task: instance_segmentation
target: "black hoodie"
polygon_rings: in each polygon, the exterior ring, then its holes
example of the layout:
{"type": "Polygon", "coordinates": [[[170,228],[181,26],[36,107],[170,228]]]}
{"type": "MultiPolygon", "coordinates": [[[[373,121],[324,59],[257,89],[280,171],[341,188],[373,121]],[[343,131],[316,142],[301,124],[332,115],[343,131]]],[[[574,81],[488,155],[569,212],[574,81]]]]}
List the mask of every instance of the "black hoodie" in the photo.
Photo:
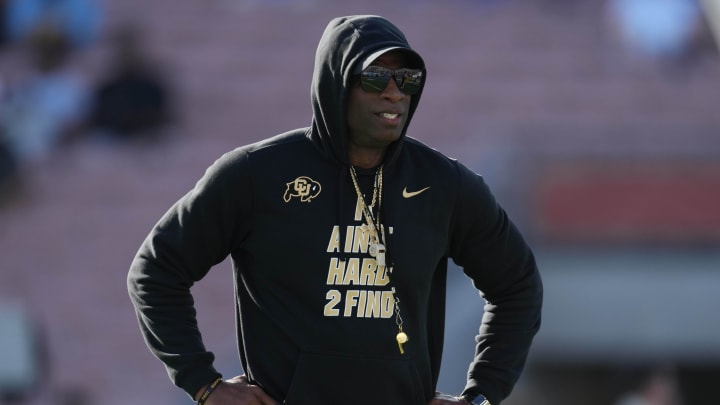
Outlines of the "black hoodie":
{"type": "MultiPolygon", "coordinates": [[[[148,347],[163,361],[173,382],[191,395],[219,375],[213,367],[214,355],[205,349],[197,326],[190,287],[205,276],[209,269],[231,255],[234,269],[238,345],[241,363],[250,381],[262,387],[274,399],[289,404],[427,404],[434,395],[442,355],[447,264],[449,258],[461,266],[487,301],[474,359],[471,359],[466,394],[482,393],[495,405],[509,394],[522,370],[532,339],[540,325],[542,286],[531,250],[493,197],[483,179],[456,161],[404,135],[391,146],[385,158],[381,219],[387,232],[388,270],[370,257],[357,197],[349,173],[346,113],[348,89],[356,66],[371,52],[390,46],[405,48],[424,71],[422,59],[411,50],[403,34],[387,20],[372,15],[332,19],[318,45],[311,93],[313,110],[312,125],[228,152],[213,164],[194,188],[171,208],[148,235],[131,266],[127,283],[148,347]],[[397,298],[408,342],[400,349],[395,337],[398,331],[394,303],[397,298]]],[[[374,171],[359,171],[362,185],[371,191],[374,171]]],[[[416,108],[422,91],[412,98],[407,124],[416,108]]]]}

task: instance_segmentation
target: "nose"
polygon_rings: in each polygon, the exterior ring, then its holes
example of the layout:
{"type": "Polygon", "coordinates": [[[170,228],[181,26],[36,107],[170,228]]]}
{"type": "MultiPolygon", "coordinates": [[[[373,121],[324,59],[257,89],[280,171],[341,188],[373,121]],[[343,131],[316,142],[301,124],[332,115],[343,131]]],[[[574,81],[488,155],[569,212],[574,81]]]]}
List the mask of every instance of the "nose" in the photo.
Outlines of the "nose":
{"type": "Polygon", "coordinates": [[[393,77],[388,83],[381,93],[381,96],[393,102],[397,102],[403,99],[407,95],[401,91],[397,85],[396,81],[393,77]]]}

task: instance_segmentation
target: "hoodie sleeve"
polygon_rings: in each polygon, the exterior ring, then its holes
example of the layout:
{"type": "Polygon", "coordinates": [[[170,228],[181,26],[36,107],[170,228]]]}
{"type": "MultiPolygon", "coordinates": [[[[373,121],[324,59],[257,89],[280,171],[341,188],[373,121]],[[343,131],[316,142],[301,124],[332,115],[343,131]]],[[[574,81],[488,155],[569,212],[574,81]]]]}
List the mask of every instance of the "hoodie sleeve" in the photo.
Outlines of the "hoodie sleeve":
{"type": "Polygon", "coordinates": [[[239,154],[231,152],[217,161],[191,191],[174,204],[155,226],[142,244],[131,265],[127,279],[127,287],[139,321],[141,332],[151,352],[163,362],[172,381],[192,397],[204,385],[220,375],[213,367],[214,355],[206,350],[197,324],[193,298],[190,291],[191,286],[206,275],[210,268],[224,260],[247,231],[249,226],[250,198],[239,194],[249,191],[249,182],[242,169],[244,160],[239,154]]]}
{"type": "Polygon", "coordinates": [[[485,300],[484,315],[476,340],[477,344],[474,358],[469,368],[467,384],[463,393],[473,396],[483,393],[493,405],[497,405],[509,395],[522,372],[532,340],[540,326],[543,291],[541,279],[531,250],[515,226],[494,198],[482,177],[459,164],[460,175],[459,194],[456,204],[451,237],[451,256],[470,278],[485,300]]]}

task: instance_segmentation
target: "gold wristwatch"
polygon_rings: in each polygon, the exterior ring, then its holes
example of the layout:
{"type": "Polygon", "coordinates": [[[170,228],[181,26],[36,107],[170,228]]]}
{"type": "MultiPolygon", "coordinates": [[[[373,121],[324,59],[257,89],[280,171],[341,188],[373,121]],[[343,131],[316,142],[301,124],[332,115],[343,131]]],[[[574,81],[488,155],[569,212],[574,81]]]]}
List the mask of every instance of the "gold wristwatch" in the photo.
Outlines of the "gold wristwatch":
{"type": "Polygon", "coordinates": [[[478,395],[474,397],[470,395],[463,395],[458,398],[466,401],[471,404],[476,405],[491,405],[491,403],[487,400],[485,396],[481,394],[478,395]]]}

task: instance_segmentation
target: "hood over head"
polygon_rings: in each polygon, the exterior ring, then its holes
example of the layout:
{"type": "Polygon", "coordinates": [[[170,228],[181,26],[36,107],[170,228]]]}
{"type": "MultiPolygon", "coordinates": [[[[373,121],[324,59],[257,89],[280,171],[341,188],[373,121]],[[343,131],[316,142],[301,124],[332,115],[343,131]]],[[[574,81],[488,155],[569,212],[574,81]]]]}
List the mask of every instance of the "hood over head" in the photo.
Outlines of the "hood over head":
{"type": "Polygon", "coordinates": [[[383,53],[395,49],[401,49],[408,53],[412,68],[423,69],[423,80],[420,91],[412,96],[407,120],[400,139],[391,145],[386,156],[386,163],[395,155],[401,146],[412,117],[417,107],[426,79],[425,65],[421,56],[410,47],[403,33],[393,24],[383,17],[368,15],[337,17],[330,21],[321,38],[316,52],[311,91],[313,115],[309,136],[326,156],[343,164],[348,164],[348,152],[347,99],[352,77],[383,53]]]}

